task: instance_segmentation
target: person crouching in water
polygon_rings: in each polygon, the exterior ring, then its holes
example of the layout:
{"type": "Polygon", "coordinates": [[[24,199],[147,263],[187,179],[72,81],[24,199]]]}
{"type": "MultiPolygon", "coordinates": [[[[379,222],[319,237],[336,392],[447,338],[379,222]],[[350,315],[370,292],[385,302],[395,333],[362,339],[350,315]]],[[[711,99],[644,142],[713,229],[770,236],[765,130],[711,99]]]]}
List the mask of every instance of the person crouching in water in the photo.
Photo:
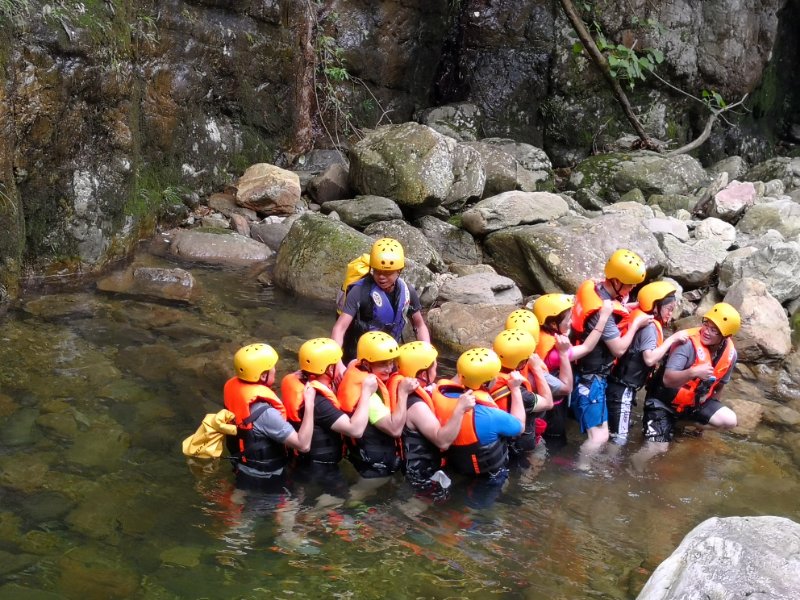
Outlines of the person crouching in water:
{"type": "Polygon", "coordinates": [[[314,420],[313,432],[308,453],[298,455],[296,474],[303,478],[320,482],[326,487],[326,491],[341,496],[346,495],[345,483],[338,466],[343,456],[343,435],[356,439],[361,438],[368,423],[369,399],[379,386],[375,375],[365,377],[361,387],[361,393],[351,416],[344,412],[333,390],[333,379],[336,367],[342,356],[341,347],[331,338],[314,338],[302,344],[298,353],[299,370],[284,376],[281,385],[281,394],[289,422],[297,429],[301,427],[307,410],[313,406],[314,420]],[[307,405],[305,390],[310,387],[314,392],[314,400],[311,405],[307,405]]]}
{"type": "Polygon", "coordinates": [[[517,372],[511,373],[508,380],[510,391],[510,412],[500,410],[488,391],[496,377],[500,374],[502,365],[496,353],[488,348],[474,348],[462,353],[457,362],[457,376],[454,381],[440,380],[434,388],[433,399],[440,423],[447,423],[464,393],[471,390],[475,398],[475,406],[462,420],[460,431],[446,453],[447,466],[462,475],[488,477],[494,484],[501,485],[508,477],[508,439],[519,435],[524,431],[525,413],[520,389],[524,378],[517,372]]]}
{"type": "Polygon", "coordinates": [[[270,387],[274,382],[278,354],[269,344],[258,343],[243,347],[236,352],[233,360],[236,376],[228,380],[224,387],[224,406],[235,415],[237,436],[228,438],[228,447],[233,463],[237,486],[243,489],[260,489],[283,485],[287,460],[287,446],[300,452],[307,452],[310,447],[314,423],[313,415],[314,391],[310,386],[305,386],[302,392],[307,406],[313,409],[307,411],[297,431],[287,421],[285,407],[270,387]]]}
{"type": "Polygon", "coordinates": [[[597,321],[593,329],[581,344],[573,347],[569,338],[572,309],[574,305],[574,297],[564,294],[553,293],[540,296],[533,304],[533,313],[540,327],[536,350],[536,354],[541,358],[549,372],[548,380],[554,399],[554,407],[544,415],[547,426],[544,436],[554,449],[566,445],[566,425],[568,414],[568,399],[573,389],[573,373],[571,362],[582,358],[594,350],[601,338],[601,333],[613,311],[613,303],[609,300],[604,301],[598,313],[597,321]]]}
{"type": "Polygon", "coordinates": [[[464,415],[475,406],[475,397],[470,389],[460,394],[449,418],[443,424],[438,420],[435,406],[430,394],[436,375],[437,350],[428,342],[416,341],[400,345],[397,362],[397,370],[390,378],[387,386],[391,396],[396,398],[399,388],[407,377],[419,381],[419,386],[408,394],[406,420],[402,435],[402,465],[406,478],[415,489],[438,496],[449,486],[449,478],[442,472],[443,452],[447,450],[459,433],[464,415]]]}
{"type": "Polygon", "coordinates": [[[740,330],[741,318],[737,310],[729,304],[723,302],[715,305],[704,315],[701,327],[687,330],[688,339],[682,343],[673,347],[668,357],[648,383],[644,411],[643,427],[646,444],[632,459],[635,468],[641,471],[649,458],[668,449],[668,443],[673,439],[675,423],[679,419],[688,420],[712,428],[727,430],[737,427],[737,417],[734,411],[720,403],[719,398],[722,390],[731,377],[737,360],[737,353],[731,338],[740,330]]]}
{"type": "Polygon", "coordinates": [[[524,376],[520,390],[525,412],[525,427],[523,433],[510,444],[511,454],[520,454],[525,451],[534,449],[544,430],[545,422],[541,421],[539,426],[540,432],[537,436],[536,427],[536,414],[553,408],[553,399],[551,391],[545,379],[546,368],[541,360],[535,353],[537,341],[530,332],[520,329],[508,329],[498,333],[493,342],[493,350],[501,360],[501,370],[490,390],[493,399],[501,410],[510,411],[510,390],[509,381],[512,373],[517,372],[524,376]]]}
{"type": "Polygon", "coordinates": [[[677,303],[676,297],[677,289],[673,284],[666,281],[656,281],[643,286],[637,294],[638,305],[631,313],[629,319],[633,319],[642,314],[654,317],[653,321],[637,330],[632,342],[625,354],[617,360],[608,378],[607,395],[609,418],[609,431],[612,442],[619,447],[627,443],[630,424],[631,408],[636,405],[635,397],[639,389],[643,387],[656,366],[667,353],[672,346],[684,342],[689,337],[685,331],[679,331],[664,339],[663,327],[668,325],[677,303]]]}
{"type": "Polygon", "coordinates": [[[363,334],[358,341],[355,360],[347,368],[336,393],[343,411],[352,414],[362,394],[363,384],[373,374],[377,381],[377,390],[369,395],[368,424],[361,439],[348,439],[348,458],[361,476],[366,479],[389,477],[400,468],[398,441],[406,420],[407,396],[420,384],[414,379],[407,378],[398,387],[396,400],[393,405],[386,383],[395,369],[395,362],[399,354],[399,348],[395,339],[387,333],[375,331],[363,334]]]}

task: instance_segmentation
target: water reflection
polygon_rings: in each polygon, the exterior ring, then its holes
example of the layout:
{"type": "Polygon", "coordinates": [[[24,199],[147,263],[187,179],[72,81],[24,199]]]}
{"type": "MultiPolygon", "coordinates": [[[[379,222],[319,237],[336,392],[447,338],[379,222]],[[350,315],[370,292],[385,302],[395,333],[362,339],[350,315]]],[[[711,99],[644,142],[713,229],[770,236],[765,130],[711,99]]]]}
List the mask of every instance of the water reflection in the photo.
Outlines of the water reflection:
{"type": "MultiPolygon", "coordinates": [[[[243,344],[264,339],[279,348],[279,376],[293,368],[297,348],[305,339],[327,334],[333,320],[330,308],[291,299],[257,284],[249,273],[197,268],[193,272],[204,292],[195,305],[178,306],[84,292],[37,298],[0,324],[0,598],[20,598],[41,590],[43,598],[409,598],[630,598],[691,528],[710,515],[774,514],[800,520],[800,478],[779,432],[751,438],[775,440],[769,444],[717,433],[680,438],[666,456],[655,459],[645,475],[630,470],[630,457],[639,447],[638,440],[584,474],[572,466],[581,436],[572,430],[568,446],[517,466],[503,488],[482,489],[459,479],[445,503],[415,495],[400,479],[362,494],[329,490],[317,480],[289,481],[284,488],[258,493],[236,491],[228,462],[188,464],[180,453],[180,441],[195,430],[204,413],[218,411],[233,352],[243,344]]],[[[343,474],[352,486],[356,473],[345,465],[343,474]]]]}

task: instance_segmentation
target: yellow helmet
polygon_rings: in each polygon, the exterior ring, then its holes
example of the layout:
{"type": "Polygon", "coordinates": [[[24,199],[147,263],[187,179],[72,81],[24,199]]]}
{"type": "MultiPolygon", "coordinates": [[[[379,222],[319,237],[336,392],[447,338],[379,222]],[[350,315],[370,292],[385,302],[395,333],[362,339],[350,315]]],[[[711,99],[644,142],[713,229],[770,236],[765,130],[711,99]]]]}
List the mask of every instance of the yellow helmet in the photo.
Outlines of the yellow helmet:
{"type": "Polygon", "coordinates": [[[357,360],[365,360],[372,363],[395,359],[398,358],[399,352],[397,341],[387,333],[378,331],[372,331],[363,334],[358,340],[357,349],[357,360]]]}
{"type": "Polygon", "coordinates": [[[739,331],[741,323],[741,319],[740,315],[736,309],[728,303],[723,302],[715,304],[704,316],[704,319],[708,319],[714,323],[724,337],[734,335],[739,331]]]}
{"type": "Polygon", "coordinates": [[[257,343],[245,346],[239,349],[235,354],[233,360],[235,373],[238,378],[244,381],[251,382],[258,382],[263,372],[271,370],[277,364],[278,356],[276,352],[270,345],[262,343],[257,343]]]}
{"type": "Polygon", "coordinates": [[[504,368],[512,370],[516,369],[523,360],[527,360],[534,351],[538,342],[529,332],[522,329],[507,329],[499,333],[494,340],[493,345],[494,352],[499,356],[501,363],[504,368]]]}
{"type": "Polygon", "coordinates": [[[501,372],[501,363],[499,358],[495,352],[487,348],[473,348],[463,353],[459,358],[457,362],[457,371],[464,386],[471,389],[478,389],[484,384],[495,378],[501,372]]]}
{"type": "Polygon", "coordinates": [[[397,240],[390,238],[382,238],[373,243],[370,255],[370,266],[372,269],[388,271],[395,271],[403,269],[405,265],[404,258],[404,251],[402,245],[397,240]]]}
{"type": "Polygon", "coordinates": [[[413,341],[400,346],[397,363],[398,372],[405,377],[416,377],[419,371],[428,369],[436,360],[438,356],[438,352],[435,347],[428,342],[422,341],[413,341]]]}
{"type": "Polygon", "coordinates": [[[526,331],[533,336],[536,341],[538,341],[540,331],[539,324],[535,316],[530,310],[524,309],[516,309],[507,318],[505,324],[506,330],[517,329],[526,331]]]}
{"type": "Polygon", "coordinates": [[[605,276],[608,280],[614,278],[618,280],[624,285],[635,285],[644,281],[646,273],[644,261],[636,254],[629,250],[623,249],[619,249],[612,254],[605,266],[605,276]]]}
{"type": "Polygon", "coordinates": [[[571,310],[574,305],[574,297],[569,295],[556,293],[551,293],[540,296],[534,303],[533,308],[533,312],[537,319],[539,324],[543,325],[548,318],[552,317],[556,317],[565,311],[571,310]]]}
{"type": "Polygon", "coordinates": [[[341,360],[343,353],[341,348],[333,339],[327,338],[314,338],[303,343],[299,350],[298,356],[300,369],[306,372],[319,375],[324,373],[330,365],[335,365],[341,360]]]}
{"type": "Polygon", "coordinates": [[[656,303],[668,297],[676,295],[677,289],[675,285],[666,281],[655,281],[643,286],[638,293],[637,298],[640,308],[644,311],[649,313],[653,311],[656,303]]]}

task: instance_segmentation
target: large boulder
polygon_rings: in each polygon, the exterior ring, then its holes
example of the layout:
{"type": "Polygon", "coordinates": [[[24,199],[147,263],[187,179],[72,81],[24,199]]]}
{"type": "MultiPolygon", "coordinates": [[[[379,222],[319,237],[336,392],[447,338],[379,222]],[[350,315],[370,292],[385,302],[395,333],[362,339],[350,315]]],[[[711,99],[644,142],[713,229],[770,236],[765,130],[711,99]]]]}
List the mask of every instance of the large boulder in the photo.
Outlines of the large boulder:
{"type": "Polygon", "coordinates": [[[779,231],[785,238],[792,238],[800,233],[800,204],[788,198],[784,198],[750,206],[736,226],[740,231],[753,235],[760,235],[771,229],[779,231]]]}
{"type": "Polygon", "coordinates": [[[711,206],[711,215],[728,222],[736,221],[743,212],[756,201],[757,193],[754,185],[750,182],[731,181],[725,188],[714,194],[711,206]]]}
{"type": "Polygon", "coordinates": [[[192,302],[195,290],[195,280],[190,272],[179,268],[167,268],[130,265],[127,269],[109,274],[97,281],[97,287],[100,291],[173,301],[192,302]]]}
{"type": "Polygon", "coordinates": [[[798,267],[800,263],[800,243],[794,241],[790,242],[776,242],[759,249],[743,248],[731,253],[720,266],[719,273],[719,288],[723,293],[738,280],[746,277],[750,277],[764,282],[769,293],[782,303],[800,297],[800,271],[798,267]]]}
{"type": "Polygon", "coordinates": [[[724,301],[735,307],[740,313],[742,320],[742,326],[735,339],[736,347],[740,358],[744,361],[749,362],[782,358],[788,355],[792,348],[790,324],[788,317],[780,302],[768,293],[766,285],[757,279],[744,278],[732,285],[725,296],[724,301]]]}
{"type": "Polygon", "coordinates": [[[710,598],[761,598],[773,600],[794,600],[800,596],[800,525],[786,518],[764,516],[760,517],[748,517],[710,518],[694,528],[684,539],[672,555],[659,565],[638,596],[638,600],[706,600],[710,598]]]}
{"type": "Polygon", "coordinates": [[[646,196],[657,194],[691,194],[696,189],[708,183],[708,175],[697,160],[685,154],[670,157],[647,153],[612,153],[587,158],[575,167],[570,178],[570,183],[575,189],[590,188],[608,202],[615,202],[624,194],[634,189],[639,189],[646,196]]]}
{"type": "Polygon", "coordinates": [[[663,235],[661,243],[661,247],[666,257],[666,274],[688,288],[695,288],[704,286],[709,284],[719,264],[723,262],[727,256],[728,243],[713,239],[700,239],[685,243],[670,235],[663,235]]]}
{"type": "Polygon", "coordinates": [[[274,253],[266,245],[254,239],[243,236],[237,233],[219,233],[197,230],[177,229],[162,235],[168,244],[169,252],[174,257],[189,261],[217,265],[223,265],[242,266],[267,260],[274,253]]]}
{"type": "Polygon", "coordinates": [[[297,174],[266,163],[257,163],[248,168],[237,183],[236,200],[237,204],[262,214],[271,215],[287,215],[295,213],[301,202],[301,190],[299,178],[297,174]]]}
{"type": "Polygon", "coordinates": [[[513,227],[489,234],[485,240],[485,248],[498,272],[514,279],[524,292],[574,292],[585,279],[601,276],[608,257],[618,248],[627,248],[639,254],[645,262],[650,275],[654,276],[662,272],[667,261],[655,237],[637,218],[627,215],[602,215],[593,219],[578,217],[565,218],[560,221],[533,225],[513,227]]]}
{"type": "Polygon", "coordinates": [[[493,273],[475,273],[446,281],[441,287],[438,300],[454,302],[465,304],[487,304],[520,305],[523,299],[522,294],[512,279],[493,273]]]}
{"type": "Polygon", "coordinates": [[[479,264],[482,259],[481,250],[470,233],[449,223],[432,216],[423,216],[418,219],[415,224],[431,244],[436,248],[444,262],[448,264],[454,263],[465,264],[479,264]]]}
{"type": "Polygon", "coordinates": [[[482,236],[495,231],[513,226],[538,223],[553,220],[565,215],[568,211],[568,206],[565,200],[558,195],[546,192],[536,192],[508,191],[492,197],[484,199],[462,214],[462,223],[464,228],[475,236],[482,236]]]}
{"type": "MultiPolygon", "coordinates": [[[[293,223],[277,254],[273,280],[276,284],[300,296],[329,302],[333,304],[343,281],[347,263],[361,254],[369,253],[374,239],[353,229],[340,221],[314,213],[305,213],[293,223]]],[[[407,259],[403,276],[405,280],[415,286],[423,303],[430,304],[438,292],[431,272],[411,259],[407,259]]]]}
{"type": "Polygon", "coordinates": [[[321,208],[324,213],[336,212],[342,221],[353,228],[362,229],[375,222],[402,218],[402,213],[398,205],[391,199],[379,196],[364,195],[366,196],[358,196],[354,199],[345,199],[326,202],[321,208]]]}
{"type": "Polygon", "coordinates": [[[800,157],[775,157],[752,167],[748,172],[746,178],[750,181],[769,181],[775,179],[780,179],[783,183],[787,192],[800,188],[800,157]]]}
{"type": "MultiPolygon", "coordinates": [[[[406,207],[415,208],[437,206],[450,199],[451,189],[457,181],[454,171],[454,159],[457,142],[451,138],[442,135],[429,127],[415,123],[382,126],[365,134],[364,138],[355,143],[350,150],[350,181],[353,189],[362,194],[389,197],[406,207]]],[[[475,169],[482,170],[479,155],[471,152],[470,156],[477,162],[462,166],[462,177],[475,169]]],[[[479,189],[464,191],[465,197],[480,196],[484,188],[479,189]]]]}
{"type": "Polygon", "coordinates": [[[476,346],[490,347],[497,334],[503,330],[506,318],[514,308],[507,305],[487,305],[465,304],[454,302],[445,302],[440,306],[429,311],[427,317],[427,322],[432,338],[437,344],[447,348],[454,352],[459,353],[476,346]]]}

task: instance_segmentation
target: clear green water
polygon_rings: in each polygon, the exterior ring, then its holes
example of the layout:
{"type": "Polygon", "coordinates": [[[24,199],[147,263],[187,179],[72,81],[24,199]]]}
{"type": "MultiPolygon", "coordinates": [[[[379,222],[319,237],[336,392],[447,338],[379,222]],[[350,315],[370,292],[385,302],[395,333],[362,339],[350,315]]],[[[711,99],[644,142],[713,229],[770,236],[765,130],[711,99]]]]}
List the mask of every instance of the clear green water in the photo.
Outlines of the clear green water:
{"type": "Polygon", "coordinates": [[[781,431],[746,437],[708,433],[700,437],[684,437],[644,475],[629,473],[629,455],[638,449],[639,440],[589,475],[572,468],[580,436],[572,431],[568,447],[514,471],[506,487],[496,497],[457,481],[450,500],[437,504],[413,496],[399,479],[375,491],[353,489],[347,502],[322,496],[320,485],[296,484],[280,495],[235,493],[228,463],[204,469],[186,464],[179,442],[194,431],[205,413],[218,411],[233,352],[242,344],[265,340],[280,349],[282,372],[293,370],[296,350],[305,339],[328,334],[332,321],[330,308],[307,304],[256,284],[250,273],[194,268],[203,295],[195,306],[185,307],[84,292],[37,298],[0,320],[0,598],[555,598],[634,598],[651,572],[695,525],[710,516],[777,515],[800,521],[800,475],[781,431]]]}

